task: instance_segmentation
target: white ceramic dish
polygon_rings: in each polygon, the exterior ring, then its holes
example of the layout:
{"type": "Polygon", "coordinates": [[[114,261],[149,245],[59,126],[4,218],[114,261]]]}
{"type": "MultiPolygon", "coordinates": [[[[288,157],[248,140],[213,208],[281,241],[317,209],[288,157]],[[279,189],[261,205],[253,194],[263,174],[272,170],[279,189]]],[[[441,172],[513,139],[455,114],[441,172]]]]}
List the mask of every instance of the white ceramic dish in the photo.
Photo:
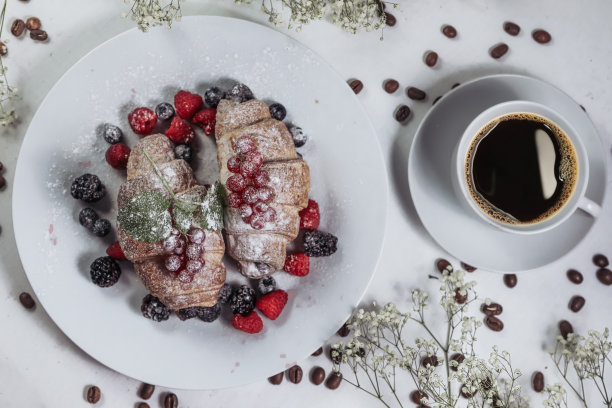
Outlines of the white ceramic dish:
{"type": "Polygon", "coordinates": [[[417,129],[411,148],[408,165],[410,189],[414,204],[425,227],[436,241],[454,256],[471,265],[494,271],[513,272],[537,268],[556,260],[568,253],[586,236],[596,219],[581,211],[576,211],[563,223],[547,231],[530,235],[512,234],[492,226],[464,205],[459,199],[453,186],[450,168],[454,149],[466,128],[475,117],[492,106],[509,101],[520,100],[536,102],[549,107],[564,117],[574,128],[579,135],[588,156],[589,176],[585,197],[601,206],[605,195],[606,181],[606,156],[600,139],[592,123],[584,111],[566,94],[549,84],[529,77],[514,75],[493,75],[468,82],[448,93],[429,111],[417,129]]]}
{"type": "MultiPolygon", "coordinates": [[[[51,90],[39,108],[27,132],[17,164],[13,202],[15,235],[24,269],[42,305],[65,334],[91,356],[111,368],[142,381],[175,388],[210,389],[235,386],[264,378],[283,370],[315,350],[339,328],[362,297],[373,275],[382,245],[386,215],[387,179],[380,147],[369,119],[347,84],[320,57],[291,38],[265,27],[235,19],[205,16],[185,18],[170,30],[155,29],[145,35],[134,28],[100,45],[71,68],[51,90]],[[116,237],[97,238],[78,224],[78,212],[87,205],[95,208],[102,216],[115,221],[117,190],[126,173],[111,169],[103,158],[107,145],[95,129],[105,122],[118,124],[127,136],[129,146],[136,140],[127,123],[127,112],[138,106],[152,106],[171,99],[178,88],[202,92],[213,84],[230,85],[236,81],[247,83],[261,100],[283,102],[289,113],[287,120],[300,125],[311,138],[300,151],[311,168],[311,197],[320,202],[323,229],[339,236],[339,251],[329,258],[312,258],[310,275],[299,279],[280,272],[275,275],[280,287],[290,292],[289,302],[278,321],[264,320],[264,332],[251,336],[231,328],[231,312],[227,311],[215,322],[209,325],[196,319],[183,322],[174,317],[159,324],[142,317],[139,308],[146,291],[127,262],[122,263],[122,276],[114,287],[101,289],[90,282],[89,265],[116,237]],[[87,172],[98,174],[108,189],[107,198],[91,206],[73,199],[68,191],[73,178],[87,172]]],[[[214,141],[198,133],[196,174],[202,183],[210,183],[218,177],[214,141]]],[[[228,259],[228,282],[245,283],[228,259]]]]}

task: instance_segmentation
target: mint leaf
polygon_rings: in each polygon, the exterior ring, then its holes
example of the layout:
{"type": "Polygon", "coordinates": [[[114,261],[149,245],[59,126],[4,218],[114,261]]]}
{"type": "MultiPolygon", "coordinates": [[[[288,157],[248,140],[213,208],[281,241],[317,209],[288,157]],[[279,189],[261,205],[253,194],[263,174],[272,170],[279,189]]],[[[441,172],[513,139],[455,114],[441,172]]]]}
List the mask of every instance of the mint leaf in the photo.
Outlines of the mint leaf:
{"type": "Polygon", "coordinates": [[[201,204],[201,209],[198,215],[198,221],[202,228],[211,231],[220,231],[223,227],[224,198],[223,187],[218,180],[208,191],[201,204]]]}
{"type": "Polygon", "coordinates": [[[119,209],[117,219],[119,226],[128,237],[137,241],[150,243],[160,241],[166,238],[171,234],[172,226],[172,219],[169,210],[171,200],[159,191],[146,191],[135,195],[119,209]]]}
{"type": "Polygon", "coordinates": [[[173,216],[176,227],[183,233],[187,233],[191,227],[193,219],[193,212],[198,209],[198,205],[178,205],[179,202],[175,202],[173,209],[173,216]]]}

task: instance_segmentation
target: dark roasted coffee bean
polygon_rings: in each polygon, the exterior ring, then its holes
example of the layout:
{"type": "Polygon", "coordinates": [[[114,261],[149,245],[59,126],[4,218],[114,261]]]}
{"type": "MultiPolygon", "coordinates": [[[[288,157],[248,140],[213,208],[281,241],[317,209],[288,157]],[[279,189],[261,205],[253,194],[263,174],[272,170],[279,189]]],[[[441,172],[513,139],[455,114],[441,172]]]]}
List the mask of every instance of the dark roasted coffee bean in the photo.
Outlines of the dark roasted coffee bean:
{"type": "Polygon", "coordinates": [[[387,26],[391,27],[395,26],[397,21],[394,15],[388,12],[384,12],[385,16],[385,22],[387,26]]]}
{"type": "Polygon", "coordinates": [[[464,304],[467,300],[467,293],[466,295],[462,295],[459,288],[458,287],[455,291],[455,301],[459,304],[464,304]]]}
{"type": "Polygon", "coordinates": [[[316,385],[320,385],[325,379],[325,370],[321,367],[317,366],[312,369],[310,377],[312,383],[316,385]]]}
{"type": "Polygon", "coordinates": [[[577,284],[581,284],[583,281],[583,275],[578,271],[574,269],[569,269],[566,274],[568,278],[572,283],[577,284]]]}
{"type": "Polygon", "coordinates": [[[442,95],[438,96],[432,101],[432,106],[436,104],[442,97],[442,95]]]}
{"type": "Polygon", "coordinates": [[[277,385],[281,384],[283,380],[284,374],[285,373],[281,372],[268,378],[268,380],[271,384],[276,385],[277,385]]]}
{"type": "Polygon", "coordinates": [[[498,332],[502,330],[504,326],[502,321],[496,317],[494,316],[487,316],[485,319],[485,323],[488,328],[494,331],[498,332]]]}
{"type": "Polygon", "coordinates": [[[461,85],[460,83],[454,83],[451,87],[451,89],[455,89],[457,87],[461,85]]]}
{"type": "Polygon", "coordinates": [[[517,275],[513,274],[504,274],[503,279],[505,285],[509,288],[514,288],[517,284],[517,275]]]}
{"type": "Polygon", "coordinates": [[[338,328],[337,334],[341,337],[345,337],[349,335],[350,334],[350,330],[347,325],[346,322],[339,330],[338,328]]]}
{"type": "Polygon", "coordinates": [[[438,60],[438,55],[436,52],[432,51],[428,51],[425,55],[424,60],[425,64],[430,67],[434,67],[437,64],[438,60]]]}
{"type": "Polygon", "coordinates": [[[359,94],[362,90],[363,88],[363,84],[360,80],[356,79],[354,79],[349,81],[349,85],[355,94],[359,94]]]}
{"type": "Polygon", "coordinates": [[[333,390],[337,389],[340,385],[342,381],[342,374],[339,372],[331,372],[325,382],[326,387],[329,389],[333,390]]]}
{"type": "Polygon", "coordinates": [[[460,389],[460,392],[461,396],[467,399],[469,399],[473,397],[477,392],[477,388],[476,391],[475,389],[473,393],[469,392],[465,384],[463,384],[460,389]]]}
{"type": "Polygon", "coordinates": [[[320,348],[316,350],[316,351],[311,354],[313,356],[318,356],[322,354],[323,350],[323,348],[322,347],[318,347],[320,348]]]}
{"type": "Polygon", "coordinates": [[[503,306],[497,303],[491,303],[488,305],[484,302],[481,307],[481,311],[488,316],[500,315],[503,311],[503,306]]]}
{"type": "Polygon", "coordinates": [[[22,35],[25,30],[25,23],[22,19],[17,19],[12,23],[11,28],[11,32],[14,36],[18,37],[22,35]]]}
{"type": "Polygon", "coordinates": [[[585,112],[586,112],[586,108],[582,105],[579,105],[581,109],[585,112]]]}
{"type": "Polygon", "coordinates": [[[25,24],[27,29],[30,30],[37,30],[41,28],[41,20],[36,17],[31,17],[27,19],[25,24]]]}
{"type": "Polygon", "coordinates": [[[478,269],[477,268],[468,264],[464,263],[465,262],[460,262],[461,267],[467,272],[473,272],[478,269]]]}
{"type": "Polygon", "coordinates": [[[505,22],[503,26],[504,31],[510,35],[515,36],[519,35],[520,30],[520,26],[512,22],[505,22]]]}
{"type": "Polygon", "coordinates": [[[415,87],[408,87],[406,91],[407,96],[411,99],[416,100],[424,100],[426,97],[426,93],[420,89],[415,87]]]}
{"type": "Polygon", "coordinates": [[[439,365],[439,361],[436,355],[432,356],[427,356],[421,359],[421,365],[426,368],[428,366],[430,366],[435,367],[439,365]]]}
{"type": "Polygon", "coordinates": [[[302,369],[299,365],[295,365],[291,367],[286,371],[288,380],[293,383],[296,384],[300,383],[302,379],[303,375],[303,373],[302,369]]]}
{"type": "Polygon", "coordinates": [[[139,395],[142,399],[147,400],[152,396],[155,390],[155,386],[147,383],[143,383],[140,389],[139,394],[139,395]]]}
{"type": "Polygon", "coordinates": [[[572,333],[574,332],[571,323],[565,320],[563,320],[559,322],[558,326],[561,336],[565,339],[567,339],[568,334],[572,333]]]}
{"type": "Polygon", "coordinates": [[[428,395],[424,392],[416,390],[415,390],[410,393],[410,399],[413,403],[418,404],[419,404],[420,407],[421,401],[423,399],[428,399],[428,395]]]}
{"type": "Polygon", "coordinates": [[[178,408],[179,404],[178,398],[176,394],[172,393],[167,393],[164,399],[164,408],[178,408]]]}
{"type": "Polygon", "coordinates": [[[137,408],[150,408],[149,404],[148,404],[145,402],[140,402],[137,406],[137,408]]]}
{"type": "Polygon", "coordinates": [[[33,299],[30,294],[26,292],[22,292],[19,296],[19,299],[22,305],[27,309],[32,309],[35,305],[35,303],[33,299]]]}
{"type": "Polygon", "coordinates": [[[491,48],[489,51],[490,56],[495,59],[499,59],[507,53],[509,49],[508,45],[504,43],[499,43],[491,48]]]}
{"type": "Polygon", "coordinates": [[[544,377],[543,373],[539,371],[535,371],[532,376],[532,386],[535,392],[542,392],[544,388],[544,377]]]}
{"type": "Polygon", "coordinates": [[[96,386],[90,386],[88,390],[87,391],[87,395],[86,397],[88,402],[92,404],[96,404],[100,400],[101,396],[101,392],[99,388],[96,386]]]}
{"type": "Polygon", "coordinates": [[[455,38],[457,34],[457,32],[455,28],[451,25],[444,25],[442,28],[442,32],[446,37],[451,38],[455,38]]]}
{"type": "Polygon", "coordinates": [[[340,363],[342,360],[342,353],[341,351],[334,348],[330,348],[329,352],[329,356],[333,363],[334,362],[336,364],[340,364],[340,363]]]}
{"type": "Polygon", "coordinates": [[[453,268],[449,261],[445,259],[441,258],[440,258],[436,260],[436,265],[435,263],[436,268],[440,273],[444,273],[444,271],[448,272],[449,274],[453,272],[453,268]]]}
{"type": "Polygon", "coordinates": [[[568,306],[571,311],[576,312],[580,311],[585,304],[586,301],[585,298],[579,295],[576,295],[571,298],[568,306]]]}
{"type": "Polygon", "coordinates": [[[410,116],[411,112],[410,108],[406,105],[400,105],[396,110],[394,115],[396,120],[399,122],[403,122],[407,120],[410,116]]]}
{"type": "Polygon", "coordinates": [[[384,82],[383,87],[386,92],[390,94],[394,93],[399,88],[399,84],[397,80],[393,79],[389,79],[384,82]]]}
{"type": "Polygon", "coordinates": [[[595,265],[601,268],[605,268],[609,265],[609,261],[607,257],[605,255],[601,254],[597,254],[595,255],[594,255],[592,260],[595,265]]]}
{"type": "MultiPolygon", "coordinates": [[[[458,365],[462,363],[465,359],[465,357],[463,354],[459,353],[454,353],[456,354],[451,355],[450,360],[455,361],[456,361],[458,365]]],[[[453,365],[450,365],[450,369],[454,371],[458,371],[458,367],[453,365]]]]}
{"type": "Polygon", "coordinates": [[[609,269],[605,268],[601,268],[597,270],[596,275],[598,280],[605,285],[612,285],[612,271],[609,269]]]}
{"type": "Polygon", "coordinates": [[[551,41],[552,38],[550,34],[545,30],[541,29],[537,29],[532,32],[532,36],[535,41],[541,44],[545,44],[551,41]]]}
{"type": "Polygon", "coordinates": [[[30,31],[30,38],[36,41],[44,41],[48,39],[48,35],[46,31],[38,29],[39,30],[34,30],[30,31]]]}

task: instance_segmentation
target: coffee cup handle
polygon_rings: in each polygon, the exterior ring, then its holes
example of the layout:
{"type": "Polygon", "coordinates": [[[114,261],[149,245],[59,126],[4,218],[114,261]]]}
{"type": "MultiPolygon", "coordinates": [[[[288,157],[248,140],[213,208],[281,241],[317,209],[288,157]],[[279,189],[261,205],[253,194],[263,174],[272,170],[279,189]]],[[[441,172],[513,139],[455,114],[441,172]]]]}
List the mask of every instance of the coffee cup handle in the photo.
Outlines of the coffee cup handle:
{"type": "Polygon", "coordinates": [[[579,201],[578,204],[578,208],[595,218],[597,218],[599,215],[601,211],[601,206],[593,201],[583,196],[579,201]]]}

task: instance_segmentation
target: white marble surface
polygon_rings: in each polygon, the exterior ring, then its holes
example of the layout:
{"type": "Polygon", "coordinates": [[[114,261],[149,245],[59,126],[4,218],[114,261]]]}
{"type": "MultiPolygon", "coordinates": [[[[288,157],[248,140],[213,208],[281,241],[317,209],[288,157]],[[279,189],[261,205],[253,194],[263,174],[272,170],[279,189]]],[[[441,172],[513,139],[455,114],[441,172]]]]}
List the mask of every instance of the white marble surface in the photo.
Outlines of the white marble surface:
{"type": "MultiPolygon", "coordinates": [[[[432,241],[417,217],[409,195],[406,172],[408,149],[417,126],[434,97],[447,91],[453,83],[492,73],[520,73],[544,79],[561,88],[586,108],[602,138],[606,155],[610,152],[612,125],[608,110],[612,103],[612,27],[607,20],[612,12],[612,3],[606,0],[579,1],[477,0],[448,1],[433,0],[417,2],[402,1],[401,9],[394,12],[399,24],[384,31],[384,41],[379,41],[380,33],[349,35],[326,23],[312,24],[298,33],[286,32],[316,51],[345,78],[359,77],[366,85],[359,97],[371,116],[387,160],[391,188],[386,240],[378,270],[364,301],[393,301],[405,309],[411,288],[422,287],[435,292],[437,284],[427,279],[435,258],[448,255],[432,241]],[[396,78],[403,87],[413,85],[428,91],[429,99],[423,103],[411,102],[401,91],[389,96],[381,88],[385,78],[396,78]],[[409,103],[415,114],[406,126],[399,125],[391,115],[399,103],[409,103]],[[504,40],[511,49],[501,61],[492,60],[487,53],[490,45],[504,40]],[[534,42],[528,33],[541,26],[552,34],[553,42],[545,47],[534,42]],[[427,49],[437,50],[441,60],[435,69],[427,68],[420,59],[427,49]],[[516,21],[523,29],[518,37],[509,37],[501,28],[506,20],[516,21]],[[455,25],[460,35],[450,41],[439,32],[444,23],[455,25]]],[[[20,89],[20,123],[14,128],[0,130],[0,155],[8,185],[0,194],[0,323],[0,404],[4,407],[24,407],[89,406],[83,396],[88,385],[97,384],[104,395],[98,407],[136,406],[139,383],[99,364],[78,348],[57,328],[39,304],[34,311],[25,310],[17,299],[21,291],[32,291],[19,261],[12,230],[11,209],[12,178],[21,141],[33,114],[50,87],[78,59],[100,43],[133,26],[119,16],[128,7],[118,0],[71,0],[39,2],[10,0],[7,10],[7,27],[13,18],[34,15],[40,18],[51,39],[47,44],[33,43],[29,38],[13,39],[6,28],[1,38],[8,39],[9,54],[5,59],[11,82],[20,89]]],[[[569,319],[578,332],[612,326],[610,289],[597,282],[591,258],[596,251],[612,256],[612,239],[609,233],[612,217],[608,190],[603,215],[586,239],[565,257],[548,266],[519,275],[519,285],[512,290],[503,286],[500,275],[480,270],[469,276],[478,282],[477,293],[503,303],[505,330],[497,334],[482,328],[479,338],[483,351],[496,344],[512,353],[514,363],[526,373],[522,383],[528,387],[529,375],[535,369],[543,370],[548,382],[559,381],[545,351],[552,343],[558,319],[569,319]],[[581,293],[587,300],[586,307],[576,315],[566,307],[570,296],[581,293]],[[576,287],[565,278],[565,271],[572,266],[585,274],[585,283],[576,287]]],[[[314,386],[305,378],[299,386],[285,382],[276,388],[264,380],[236,389],[209,391],[177,391],[182,407],[263,405],[269,407],[344,406],[363,407],[378,406],[375,400],[345,384],[336,392],[314,386]]],[[[240,7],[227,0],[191,0],[183,4],[184,15],[201,14],[226,15],[266,23],[258,4],[240,7]]],[[[329,360],[322,356],[300,362],[306,373],[316,364],[331,369],[329,360]]],[[[150,406],[157,406],[166,389],[159,386],[150,406]]],[[[528,391],[534,406],[541,406],[541,396],[528,391]]],[[[600,406],[596,395],[590,395],[594,406],[600,406]]],[[[402,391],[404,399],[411,390],[402,391]]],[[[119,339],[113,347],[122,347],[119,339]]]]}

